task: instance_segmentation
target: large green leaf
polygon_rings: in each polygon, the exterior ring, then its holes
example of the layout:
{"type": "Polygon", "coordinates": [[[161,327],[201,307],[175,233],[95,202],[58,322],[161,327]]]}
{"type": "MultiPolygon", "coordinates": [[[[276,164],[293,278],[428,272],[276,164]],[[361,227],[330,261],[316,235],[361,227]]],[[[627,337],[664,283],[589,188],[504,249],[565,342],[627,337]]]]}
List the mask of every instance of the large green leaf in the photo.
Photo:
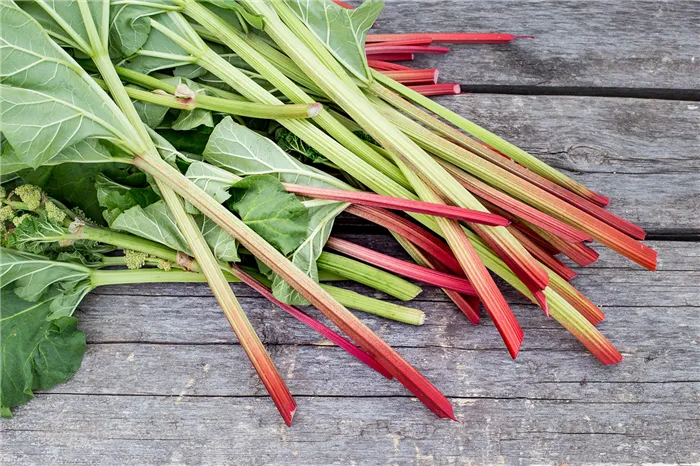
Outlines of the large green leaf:
{"type": "Polygon", "coordinates": [[[85,334],[77,329],[77,319],[73,317],[63,317],[51,320],[47,320],[51,312],[51,298],[35,302],[29,302],[21,299],[9,288],[3,288],[1,292],[2,306],[0,312],[1,356],[2,368],[0,384],[0,405],[3,417],[11,417],[10,408],[27,402],[34,397],[34,390],[48,389],[71,378],[81,365],[86,346],[85,334]]]}
{"type": "MultiPolygon", "coordinates": [[[[105,145],[98,140],[92,139],[80,141],[68,147],[57,154],[49,160],[42,163],[42,167],[58,165],[69,162],[82,163],[104,163],[117,161],[121,158],[112,155],[105,145]]],[[[12,146],[8,144],[4,148],[0,162],[0,173],[5,175],[27,169],[34,168],[27,164],[23,157],[17,154],[12,146]]]]}
{"type": "Polygon", "coordinates": [[[74,263],[65,263],[53,261],[41,256],[0,247],[0,280],[3,289],[9,287],[21,298],[28,301],[36,301],[53,285],[61,283],[69,290],[74,285],[88,278],[91,274],[90,268],[74,263]]]}
{"type": "Polygon", "coordinates": [[[225,117],[215,128],[211,135],[203,153],[205,161],[240,176],[265,174],[277,177],[280,181],[310,186],[339,188],[344,190],[348,186],[328,174],[309,166],[303,164],[285,152],[271,140],[244,126],[236,124],[230,117],[225,117]]]}
{"type": "Polygon", "coordinates": [[[104,210],[102,214],[104,218],[109,224],[125,211],[135,206],[145,207],[160,200],[160,197],[153,190],[150,186],[144,187],[134,187],[123,185],[112,180],[103,174],[99,174],[96,179],[95,184],[99,204],[104,210]]]}
{"type": "Polygon", "coordinates": [[[267,175],[248,176],[234,185],[230,191],[231,195],[230,208],[239,215],[245,223],[268,242],[284,254],[292,252],[299,246],[306,236],[309,222],[309,213],[305,206],[292,194],[287,193],[283,186],[275,177],[267,175]]]}
{"type": "MultiPolygon", "coordinates": [[[[113,229],[130,233],[159,243],[178,251],[182,251],[191,255],[189,248],[166,204],[162,200],[144,207],[137,205],[127,210],[113,220],[111,225],[113,229]]],[[[237,244],[235,240],[216,224],[201,215],[196,215],[195,220],[203,234],[206,241],[218,259],[226,261],[238,261],[237,244]]]]}
{"type": "MultiPolygon", "coordinates": [[[[334,220],[349,204],[334,202],[315,206],[311,205],[308,209],[310,217],[305,239],[297,248],[291,256],[292,263],[309,276],[318,282],[318,270],[315,262],[321,254],[331,232],[334,220]]],[[[276,298],[286,303],[296,305],[307,305],[308,301],[278,276],[274,277],[272,289],[276,298]]]]}
{"type": "MultiPolygon", "coordinates": [[[[35,168],[47,162],[72,145],[89,138],[104,138],[132,148],[137,139],[133,135],[133,130],[126,119],[113,102],[81,67],[47,35],[39,24],[11,1],[3,1],[0,5],[0,35],[2,42],[0,49],[0,115],[3,133],[18,155],[26,165],[35,168]]],[[[75,2],[57,2],[55,8],[63,8],[62,3],[71,4],[75,2]]],[[[80,22],[75,18],[71,17],[75,25],[80,22]]]]}
{"type": "Polygon", "coordinates": [[[287,4],[294,12],[307,26],[314,35],[325,45],[329,52],[355,76],[364,82],[368,82],[372,79],[369,70],[366,57],[365,46],[366,35],[383,8],[383,2],[367,0],[360,7],[353,9],[347,9],[327,0],[285,0],[287,4]]]}
{"type": "Polygon", "coordinates": [[[141,183],[145,182],[145,176],[130,165],[113,163],[91,164],[66,163],[61,165],[51,166],[43,166],[33,171],[22,172],[22,179],[27,183],[41,187],[48,195],[66,204],[80,208],[91,221],[100,224],[105,224],[102,214],[102,209],[99,205],[95,184],[97,177],[101,174],[105,174],[111,179],[118,180],[123,183],[141,183]]]}
{"type": "Polygon", "coordinates": [[[175,220],[172,216],[164,201],[162,200],[144,207],[137,205],[127,210],[113,220],[111,224],[111,228],[121,231],[127,232],[162,244],[179,251],[183,251],[189,253],[189,249],[177,226],[175,220]]]}

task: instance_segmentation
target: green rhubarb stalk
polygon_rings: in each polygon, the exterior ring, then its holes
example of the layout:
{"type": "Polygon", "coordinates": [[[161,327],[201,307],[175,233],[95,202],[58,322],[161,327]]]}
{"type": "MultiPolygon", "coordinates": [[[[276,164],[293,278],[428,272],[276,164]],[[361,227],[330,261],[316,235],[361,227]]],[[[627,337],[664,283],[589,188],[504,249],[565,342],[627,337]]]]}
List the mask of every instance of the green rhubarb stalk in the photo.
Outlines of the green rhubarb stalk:
{"type": "Polygon", "coordinates": [[[353,291],[325,284],[320,285],[328,292],[347,307],[388,319],[412,325],[423,325],[425,318],[425,313],[417,309],[410,308],[385,301],[369,297],[353,291]]]}
{"type": "Polygon", "coordinates": [[[492,147],[498,150],[522,165],[552,181],[600,205],[607,205],[608,201],[606,197],[593,191],[572,179],[523,150],[496,135],[426,97],[395,81],[379,72],[372,70],[372,77],[384,85],[411,101],[429,110],[492,147]]]}
{"type": "MultiPolygon", "coordinates": [[[[240,116],[263,119],[287,118],[291,119],[302,118],[310,118],[316,116],[320,110],[322,104],[316,103],[310,104],[268,105],[225,99],[196,93],[193,97],[176,97],[176,87],[171,94],[165,95],[134,88],[128,86],[125,90],[129,97],[135,100],[171,108],[192,111],[196,108],[240,116]]],[[[99,79],[95,79],[99,85],[108,90],[105,82],[99,79]]],[[[164,83],[156,87],[161,90],[165,87],[164,83]]]]}
{"type": "MultiPolygon", "coordinates": [[[[198,22],[261,74],[264,78],[294,102],[301,103],[312,101],[311,97],[307,94],[263,55],[256,50],[245,35],[231,26],[195,0],[179,0],[185,14],[198,22]]],[[[406,188],[410,188],[400,171],[388,161],[379,156],[358,137],[346,128],[324,109],[313,119],[338,142],[354,153],[370,166],[381,172],[394,181],[406,188]]],[[[255,100],[262,98],[271,101],[278,100],[263,89],[264,95],[257,94],[255,100]]],[[[234,88],[246,95],[254,89],[245,89],[239,85],[234,88]]],[[[342,168],[346,163],[341,164],[337,160],[341,157],[335,156],[327,157],[342,168]]],[[[294,132],[307,142],[304,136],[287,127],[290,131],[294,132]]],[[[348,159],[347,155],[341,153],[343,159],[348,159]]],[[[319,143],[312,140],[309,144],[314,146],[313,142],[319,143]]],[[[376,181],[367,186],[373,187],[376,181]]],[[[341,152],[348,152],[344,148],[341,152]]],[[[260,40],[257,45],[261,47],[260,40]]]]}
{"type": "MultiPolygon", "coordinates": [[[[343,70],[334,72],[325,66],[326,63],[335,62],[334,58],[297,17],[284,2],[260,2],[246,0],[242,1],[249,9],[265,18],[265,31],[305,72],[330,97],[384,147],[405,163],[436,190],[444,195],[458,206],[475,210],[486,211],[484,207],[430,156],[380,114],[351,80],[343,70]]],[[[484,227],[480,230],[510,258],[511,262],[529,276],[534,283],[542,289],[548,284],[548,277],[546,273],[525,249],[502,227],[484,227]]]]}
{"type": "Polygon", "coordinates": [[[519,177],[489,162],[435,134],[394,109],[385,104],[380,107],[382,113],[426,150],[472,174],[491,185],[528,204],[570,225],[624,256],[651,270],[656,268],[656,252],[613,227],[519,177]]]}
{"type": "Polygon", "coordinates": [[[317,266],[322,269],[336,274],[386,293],[403,301],[408,301],[414,298],[422,291],[420,287],[392,274],[367,264],[342,256],[324,251],[317,260],[317,266]]]}
{"type": "MultiPolygon", "coordinates": [[[[270,394],[285,422],[290,425],[296,408],[296,404],[275,366],[242,309],[201,232],[192,217],[186,213],[182,200],[162,179],[153,172],[162,197],[172,214],[180,231],[197,261],[227,319],[231,325],[245,351],[270,394]]],[[[80,0],[78,4],[91,42],[93,54],[91,57],[101,74],[113,98],[122,111],[137,134],[141,144],[145,147],[145,152],[135,152],[135,160],[149,160],[167,165],[162,160],[111,62],[108,51],[108,21],[103,20],[101,36],[93,20],[87,0],[80,0]]],[[[105,15],[108,19],[109,8],[104,7],[105,15]]]]}

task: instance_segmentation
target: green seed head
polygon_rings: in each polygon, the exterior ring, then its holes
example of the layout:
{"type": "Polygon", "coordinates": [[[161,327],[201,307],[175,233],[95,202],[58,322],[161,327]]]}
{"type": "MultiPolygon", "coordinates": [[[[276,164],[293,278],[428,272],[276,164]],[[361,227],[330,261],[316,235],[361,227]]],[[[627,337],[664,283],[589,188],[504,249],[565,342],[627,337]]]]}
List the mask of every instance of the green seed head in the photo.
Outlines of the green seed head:
{"type": "Polygon", "coordinates": [[[5,188],[1,186],[0,187],[0,199],[5,199],[7,194],[5,188]]]}
{"type": "Polygon", "coordinates": [[[15,217],[15,213],[12,207],[8,205],[1,207],[0,209],[0,222],[10,221],[11,220],[15,217]]]}
{"type": "Polygon", "coordinates": [[[158,268],[161,269],[165,271],[170,271],[172,266],[172,262],[161,259],[160,259],[158,264],[158,268]]]}
{"type": "Polygon", "coordinates": [[[25,220],[32,217],[30,214],[24,214],[20,216],[13,218],[12,221],[13,222],[15,226],[19,226],[25,220]]]}
{"type": "Polygon", "coordinates": [[[63,222],[66,217],[66,213],[52,202],[48,201],[45,205],[46,212],[49,219],[56,222],[63,222]]]}
{"type": "Polygon", "coordinates": [[[138,269],[142,268],[145,264],[148,255],[145,253],[127,249],[124,250],[125,256],[125,260],[127,268],[132,269],[138,269]]]}
{"type": "Polygon", "coordinates": [[[20,197],[21,201],[27,204],[28,210],[34,211],[40,207],[42,199],[42,193],[39,187],[27,184],[17,187],[14,192],[20,197]]]}

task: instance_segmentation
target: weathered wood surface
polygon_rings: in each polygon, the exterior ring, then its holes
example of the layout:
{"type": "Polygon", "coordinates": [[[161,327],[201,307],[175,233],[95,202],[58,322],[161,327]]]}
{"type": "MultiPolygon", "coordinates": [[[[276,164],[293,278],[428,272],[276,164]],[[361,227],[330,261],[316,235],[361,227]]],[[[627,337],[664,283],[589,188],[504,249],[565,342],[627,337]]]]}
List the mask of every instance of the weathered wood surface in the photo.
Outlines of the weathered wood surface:
{"type": "Polygon", "coordinates": [[[681,90],[698,98],[700,87],[700,54],[698,50],[698,19],[700,15],[700,2],[689,0],[631,2],[611,0],[568,1],[546,0],[511,1],[507,0],[444,1],[440,0],[390,0],[374,29],[379,33],[410,32],[504,32],[519,35],[534,35],[535,39],[521,40],[505,45],[454,45],[449,55],[418,55],[411,67],[439,67],[443,80],[463,83],[466,90],[492,88],[536,87],[540,92],[560,88],[564,91],[586,91],[592,95],[632,89],[645,90],[653,95],[655,90],[670,89],[676,91],[662,94],[668,98],[677,98],[681,90]]]}
{"type": "MultiPolygon", "coordinates": [[[[1,464],[401,464],[700,464],[700,254],[700,138],[700,104],[692,101],[556,96],[473,94],[441,99],[443,103],[500,134],[613,198],[610,209],[645,227],[652,237],[683,240],[648,242],[659,251],[659,272],[651,273],[600,247],[601,261],[579,272],[574,284],[602,308],[608,318],[598,327],[625,355],[622,365],[602,368],[571,335],[509,289],[505,292],[527,335],[519,359],[511,361],[489,319],[473,327],[438,290],[427,288],[410,304],[427,312],[426,325],[414,327],[357,314],[451,398],[459,423],[438,420],[397,383],[381,378],[241,285],[234,289],[300,405],[292,428],[285,428],[205,284],[121,286],[95,290],[80,307],[79,318],[90,343],[83,367],[73,379],[16,410],[14,420],[0,422],[1,464]]],[[[554,2],[479,2],[404,2],[411,14],[390,3],[377,28],[382,31],[441,30],[501,31],[537,35],[537,39],[504,46],[456,46],[450,56],[429,61],[440,65],[444,78],[504,91],[525,84],[533,93],[576,86],[595,96],[605,94],[601,88],[674,90],[670,98],[692,97],[700,87],[697,51],[698,2],[554,2]]],[[[350,216],[339,223],[349,239],[398,256],[403,252],[379,229],[359,230],[363,224],[350,216]]],[[[357,289],[382,299],[381,293],[357,289]]]]}

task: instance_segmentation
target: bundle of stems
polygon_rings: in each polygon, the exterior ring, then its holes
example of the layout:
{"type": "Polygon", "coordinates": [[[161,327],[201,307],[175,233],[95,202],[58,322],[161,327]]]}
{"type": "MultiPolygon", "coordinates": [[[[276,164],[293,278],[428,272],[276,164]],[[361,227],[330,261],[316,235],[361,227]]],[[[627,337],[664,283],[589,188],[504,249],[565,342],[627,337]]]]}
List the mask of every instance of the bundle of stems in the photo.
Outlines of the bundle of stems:
{"type": "MultiPolygon", "coordinates": [[[[439,417],[454,418],[452,407],[443,394],[345,307],[419,325],[425,317],[421,312],[320,283],[323,278],[349,279],[410,301],[421,290],[394,273],[441,288],[472,323],[480,322],[480,303],[493,321],[511,357],[516,358],[525,334],[493,278],[498,276],[568,330],[605,365],[619,362],[622,356],[594,326],[604,318],[600,310],[569,283],[576,273],[557,257],[561,253],[582,266],[598,259],[587,243],[594,240],[654,271],[657,254],[642,243],[644,230],[604,209],[608,199],[484,128],[438,104],[426,96],[460,92],[459,84],[437,84],[437,69],[415,70],[391,62],[412,58],[415,53],[447,53],[432,43],[507,43],[517,36],[456,34],[366,35],[381,6],[371,1],[354,10],[341,2],[240,1],[203,3],[193,0],[154,2],[94,2],[80,1],[63,8],[44,2],[2,3],[2,39],[15,53],[2,55],[2,77],[3,167],[6,245],[3,274],[42,260],[29,254],[46,254],[54,269],[85,278],[90,284],[63,294],[81,297],[94,286],[141,281],[207,281],[233,329],[286,423],[290,424],[297,405],[227,282],[240,280],[384,376],[397,379],[439,417]],[[28,171],[69,163],[74,177],[84,163],[119,164],[146,173],[147,184],[136,187],[102,179],[93,185],[109,228],[99,227],[61,207],[70,201],[50,192],[37,199],[35,188],[17,184],[17,176],[28,180],[28,171]],[[343,210],[389,229],[414,262],[403,262],[340,238],[329,237],[333,219],[343,210]],[[177,270],[108,271],[103,266],[127,264],[127,259],[93,257],[94,268],[61,259],[67,251],[85,263],[85,244],[138,252],[142,266],[164,261],[177,270]],[[295,308],[294,304],[311,304],[332,321],[348,339],[295,308]],[[43,105],[39,132],[27,109],[43,105]],[[234,263],[244,258],[256,257],[253,269],[234,263]],[[60,81],[46,83],[47,72],[60,76],[60,81]],[[89,57],[78,63],[72,56],[89,57]]],[[[2,283],[29,300],[48,296],[65,308],[65,300],[56,300],[54,281],[30,295],[19,277],[2,283]]]]}

